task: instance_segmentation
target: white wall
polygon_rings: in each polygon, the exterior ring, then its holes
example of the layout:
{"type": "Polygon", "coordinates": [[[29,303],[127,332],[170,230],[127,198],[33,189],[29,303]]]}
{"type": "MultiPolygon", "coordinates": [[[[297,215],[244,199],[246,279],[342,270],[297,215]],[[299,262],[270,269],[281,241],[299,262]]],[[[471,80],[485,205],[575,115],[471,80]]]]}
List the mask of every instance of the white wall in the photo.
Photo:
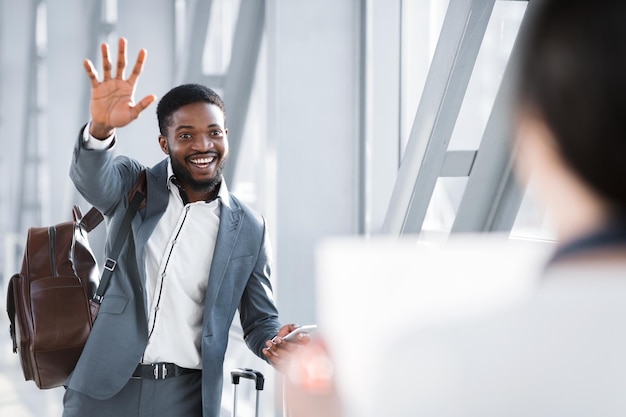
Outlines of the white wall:
{"type": "Polygon", "coordinates": [[[312,0],[288,1],[274,0],[268,2],[267,25],[268,46],[269,108],[268,135],[275,141],[277,166],[276,251],[279,307],[284,320],[302,323],[315,321],[314,302],[314,248],[321,238],[331,235],[353,234],[357,231],[358,195],[358,113],[360,96],[359,87],[359,1],[312,0]]]}

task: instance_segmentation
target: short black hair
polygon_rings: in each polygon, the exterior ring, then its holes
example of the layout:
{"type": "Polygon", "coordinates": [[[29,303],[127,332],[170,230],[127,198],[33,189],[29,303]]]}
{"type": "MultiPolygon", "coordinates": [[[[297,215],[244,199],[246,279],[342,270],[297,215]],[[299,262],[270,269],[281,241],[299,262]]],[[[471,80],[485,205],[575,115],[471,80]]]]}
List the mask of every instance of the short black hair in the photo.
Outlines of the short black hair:
{"type": "Polygon", "coordinates": [[[167,132],[167,128],[171,125],[173,113],[183,106],[198,102],[206,102],[218,106],[225,115],[225,111],[224,104],[220,96],[213,90],[203,85],[191,83],[177,86],[173,88],[162,97],[157,106],[157,115],[159,130],[162,136],[166,136],[167,132]]]}
{"type": "Polygon", "coordinates": [[[593,189],[621,210],[626,209],[626,94],[626,2],[622,0],[535,0],[537,8],[528,17],[528,26],[522,28],[520,35],[521,47],[517,70],[516,103],[519,109],[537,111],[554,135],[561,154],[567,164],[593,189]]]}

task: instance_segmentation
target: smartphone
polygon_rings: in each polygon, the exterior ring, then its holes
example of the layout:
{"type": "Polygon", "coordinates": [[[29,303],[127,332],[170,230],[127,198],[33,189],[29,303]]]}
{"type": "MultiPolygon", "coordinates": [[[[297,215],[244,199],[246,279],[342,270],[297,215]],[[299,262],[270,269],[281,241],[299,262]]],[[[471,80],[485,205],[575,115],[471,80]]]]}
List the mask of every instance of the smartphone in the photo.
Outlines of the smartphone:
{"type": "Polygon", "coordinates": [[[307,325],[301,326],[297,328],[285,336],[284,335],[283,340],[291,342],[296,341],[297,337],[298,334],[303,333],[310,333],[317,329],[317,325],[313,324],[309,325],[307,325]]]}

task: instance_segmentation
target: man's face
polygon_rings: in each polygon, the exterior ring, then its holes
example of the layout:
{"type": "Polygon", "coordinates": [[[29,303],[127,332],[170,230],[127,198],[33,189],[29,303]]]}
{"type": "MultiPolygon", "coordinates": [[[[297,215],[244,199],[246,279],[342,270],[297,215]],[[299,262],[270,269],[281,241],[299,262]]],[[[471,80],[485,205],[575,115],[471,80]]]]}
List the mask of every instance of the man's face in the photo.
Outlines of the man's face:
{"type": "Polygon", "coordinates": [[[224,126],[224,114],[218,106],[203,102],[198,102],[183,106],[173,113],[172,122],[167,129],[167,137],[160,136],[159,141],[162,151],[170,156],[173,170],[177,179],[186,190],[196,192],[212,192],[220,182],[222,170],[228,155],[228,147],[227,130],[224,126]]]}

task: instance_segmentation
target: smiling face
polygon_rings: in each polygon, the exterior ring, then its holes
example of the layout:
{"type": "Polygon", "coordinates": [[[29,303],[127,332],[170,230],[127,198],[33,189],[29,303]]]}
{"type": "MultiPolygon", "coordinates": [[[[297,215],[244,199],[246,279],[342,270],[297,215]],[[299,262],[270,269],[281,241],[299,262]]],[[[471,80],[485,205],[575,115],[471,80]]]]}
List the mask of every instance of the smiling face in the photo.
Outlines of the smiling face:
{"type": "Polygon", "coordinates": [[[167,128],[167,136],[159,135],[159,141],[162,151],[170,156],[174,174],[188,195],[190,201],[210,200],[216,197],[221,178],[223,168],[228,156],[228,147],[227,130],[224,126],[225,120],[223,111],[216,105],[204,102],[197,102],[182,106],[172,114],[171,121],[167,128]]]}

